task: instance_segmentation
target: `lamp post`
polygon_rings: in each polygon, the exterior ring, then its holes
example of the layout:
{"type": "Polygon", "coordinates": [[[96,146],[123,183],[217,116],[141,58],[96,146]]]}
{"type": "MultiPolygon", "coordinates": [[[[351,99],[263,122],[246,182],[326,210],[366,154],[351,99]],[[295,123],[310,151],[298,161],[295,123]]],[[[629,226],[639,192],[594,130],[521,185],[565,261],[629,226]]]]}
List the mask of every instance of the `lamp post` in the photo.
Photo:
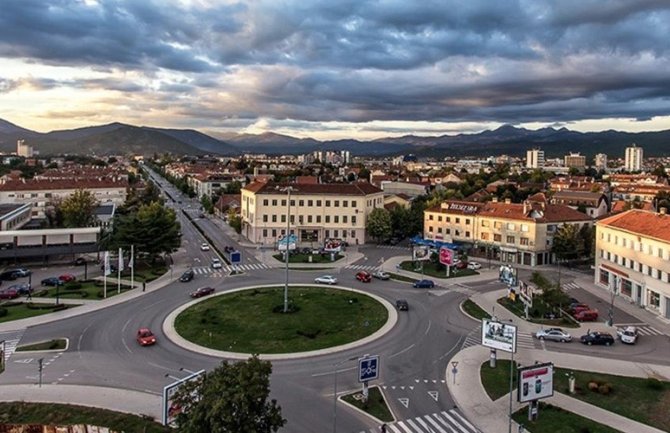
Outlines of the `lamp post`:
{"type": "Polygon", "coordinates": [[[616,295],[619,283],[621,282],[620,277],[615,275],[613,278],[611,286],[611,291],[610,295],[611,295],[610,305],[608,313],[608,320],[607,322],[608,326],[613,326],[614,308],[615,295],[616,295]]]}
{"type": "Polygon", "coordinates": [[[287,192],[287,223],[285,239],[286,239],[285,262],[285,277],[284,300],[284,305],[283,312],[286,313],[288,312],[288,295],[289,273],[289,265],[290,225],[290,220],[291,192],[296,189],[292,187],[289,186],[279,189],[282,192],[287,192]]]}

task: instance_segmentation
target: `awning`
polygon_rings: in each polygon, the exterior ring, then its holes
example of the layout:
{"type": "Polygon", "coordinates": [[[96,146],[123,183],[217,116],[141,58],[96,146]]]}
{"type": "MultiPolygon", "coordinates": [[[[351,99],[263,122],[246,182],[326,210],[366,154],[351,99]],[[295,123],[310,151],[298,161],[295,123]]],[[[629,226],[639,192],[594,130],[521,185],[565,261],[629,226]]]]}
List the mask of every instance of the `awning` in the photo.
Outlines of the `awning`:
{"type": "Polygon", "coordinates": [[[617,274],[626,278],[629,278],[629,274],[618,269],[613,267],[606,264],[601,264],[601,267],[613,273],[617,274]]]}

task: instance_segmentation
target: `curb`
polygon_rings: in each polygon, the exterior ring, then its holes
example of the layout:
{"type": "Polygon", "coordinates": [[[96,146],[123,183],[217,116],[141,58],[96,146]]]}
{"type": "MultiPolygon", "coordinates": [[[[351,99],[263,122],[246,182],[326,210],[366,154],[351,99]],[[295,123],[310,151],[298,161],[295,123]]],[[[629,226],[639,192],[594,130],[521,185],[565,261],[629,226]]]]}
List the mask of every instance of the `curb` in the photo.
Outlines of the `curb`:
{"type": "MultiPolygon", "coordinates": [[[[31,350],[19,351],[22,353],[28,353],[26,354],[35,353],[51,353],[64,352],[68,350],[69,346],[70,343],[69,338],[64,337],[62,338],[56,338],[59,339],[65,340],[65,348],[63,349],[55,349],[35,350],[31,350]]],[[[35,343],[31,343],[30,345],[33,345],[43,343],[48,341],[50,340],[45,340],[43,341],[39,341],[35,343]]],[[[17,346],[17,349],[21,347],[22,346],[17,346]]]]}
{"type": "Polygon", "coordinates": [[[382,388],[377,385],[369,387],[369,389],[378,388],[386,406],[391,414],[393,421],[388,421],[386,422],[379,419],[367,412],[351,404],[343,399],[343,397],[353,394],[360,392],[358,391],[348,392],[337,398],[338,401],[357,412],[372,419],[372,420],[381,425],[384,424],[396,422],[397,418],[393,411],[389,405],[386,397],[384,393],[382,388]]]}

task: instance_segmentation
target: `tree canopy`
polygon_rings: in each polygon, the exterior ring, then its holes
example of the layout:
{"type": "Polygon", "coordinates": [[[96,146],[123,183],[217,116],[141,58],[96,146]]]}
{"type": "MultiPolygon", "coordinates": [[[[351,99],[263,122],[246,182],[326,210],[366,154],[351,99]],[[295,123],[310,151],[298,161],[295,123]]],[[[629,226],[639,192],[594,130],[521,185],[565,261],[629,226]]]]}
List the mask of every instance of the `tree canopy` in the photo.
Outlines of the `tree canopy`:
{"type": "Polygon", "coordinates": [[[72,228],[81,227],[88,227],[95,224],[95,216],[94,212],[97,205],[97,201],[92,193],[82,189],[78,189],[70,196],[64,199],[59,205],[63,226],[72,228]]]}
{"type": "Polygon", "coordinates": [[[375,208],[369,215],[367,220],[366,229],[368,234],[379,242],[391,237],[392,233],[392,228],[391,217],[388,211],[383,208],[375,208]]]}
{"type": "Polygon", "coordinates": [[[224,361],[213,371],[206,373],[197,380],[184,383],[175,393],[174,400],[183,410],[177,417],[178,431],[184,433],[268,433],[275,432],[287,423],[281,413],[281,408],[274,399],[269,400],[270,387],[269,380],[272,370],[271,362],[260,360],[256,355],[245,361],[233,362],[224,361]]]}

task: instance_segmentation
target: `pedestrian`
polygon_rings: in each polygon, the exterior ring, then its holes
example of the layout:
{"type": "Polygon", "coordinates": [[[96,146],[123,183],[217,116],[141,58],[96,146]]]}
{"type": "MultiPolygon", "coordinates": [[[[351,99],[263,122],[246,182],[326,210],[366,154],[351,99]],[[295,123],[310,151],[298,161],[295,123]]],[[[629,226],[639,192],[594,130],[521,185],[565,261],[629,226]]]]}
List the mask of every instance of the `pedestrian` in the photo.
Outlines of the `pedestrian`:
{"type": "Polygon", "coordinates": [[[380,431],[381,429],[381,433],[386,433],[387,431],[387,429],[386,424],[382,424],[380,431]]]}
{"type": "Polygon", "coordinates": [[[142,291],[145,292],[146,288],[146,281],[143,281],[142,284],[142,291]]]}

